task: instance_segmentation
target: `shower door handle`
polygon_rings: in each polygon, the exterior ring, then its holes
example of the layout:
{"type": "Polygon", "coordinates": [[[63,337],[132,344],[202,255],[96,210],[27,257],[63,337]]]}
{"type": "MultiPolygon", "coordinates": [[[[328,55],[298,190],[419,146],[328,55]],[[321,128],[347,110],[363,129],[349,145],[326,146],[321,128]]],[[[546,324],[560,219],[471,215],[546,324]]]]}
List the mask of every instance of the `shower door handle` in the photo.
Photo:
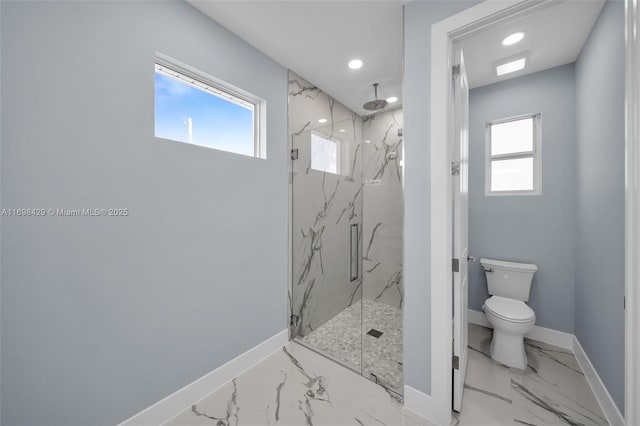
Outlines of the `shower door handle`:
{"type": "Polygon", "coordinates": [[[359,277],[359,224],[351,224],[350,229],[350,282],[356,281],[359,277]]]}

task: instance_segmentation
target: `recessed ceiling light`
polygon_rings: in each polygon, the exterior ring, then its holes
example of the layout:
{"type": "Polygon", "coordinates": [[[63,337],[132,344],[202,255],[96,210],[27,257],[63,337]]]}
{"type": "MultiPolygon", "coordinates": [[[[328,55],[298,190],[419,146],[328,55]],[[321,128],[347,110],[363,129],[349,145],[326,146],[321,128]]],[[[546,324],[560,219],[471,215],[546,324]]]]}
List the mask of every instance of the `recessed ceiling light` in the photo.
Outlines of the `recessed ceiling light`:
{"type": "Polygon", "coordinates": [[[524,32],[517,32],[510,35],[503,39],[502,44],[505,46],[509,46],[517,43],[523,39],[525,34],[524,32]]]}
{"type": "Polygon", "coordinates": [[[355,70],[360,69],[363,65],[363,61],[359,59],[353,59],[349,61],[348,66],[350,69],[354,69],[355,70]]]}
{"type": "Polygon", "coordinates": [[[524,69],[526,62],[526,57],[523,57],[497,66],[496,65],[496,70],[497,76],[501,76],[510,73],[524,69]]]}
{"type": "Polygon", "coordinates": [[[365,143],[371,143],[371,140],[364,140],[365,143]]]}
{"type": "Polygon", "coordinates": [[[394,96],[392,96],[388,98],[385,100],[389,103],[392,103],[397,102],[398,98],[394,96]]]}
{"type": "Polygon", "coordinates": [[[321,118],[317,121],[322,124],[327,123],[327,119],[325,118],[321,118]]]}
{"type": "Polygon", "coordinates": [[[345,133],[346,131],[346,129],[339,129],[338,131],[341,133],[345,133]]]}

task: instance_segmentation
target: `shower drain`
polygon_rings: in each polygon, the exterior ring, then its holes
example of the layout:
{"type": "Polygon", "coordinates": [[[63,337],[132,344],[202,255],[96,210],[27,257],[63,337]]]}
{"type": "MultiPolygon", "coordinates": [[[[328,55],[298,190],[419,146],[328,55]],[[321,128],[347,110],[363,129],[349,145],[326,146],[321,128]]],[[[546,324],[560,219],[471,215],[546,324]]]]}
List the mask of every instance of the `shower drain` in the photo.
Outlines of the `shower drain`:
{"type": "Polygon", "coordinates": [[[366,334],[370,335],[376,338],[380,338],[381,335],[382,337],[383,332],[380,331],[375,329],[370,329],[366,334]]]}

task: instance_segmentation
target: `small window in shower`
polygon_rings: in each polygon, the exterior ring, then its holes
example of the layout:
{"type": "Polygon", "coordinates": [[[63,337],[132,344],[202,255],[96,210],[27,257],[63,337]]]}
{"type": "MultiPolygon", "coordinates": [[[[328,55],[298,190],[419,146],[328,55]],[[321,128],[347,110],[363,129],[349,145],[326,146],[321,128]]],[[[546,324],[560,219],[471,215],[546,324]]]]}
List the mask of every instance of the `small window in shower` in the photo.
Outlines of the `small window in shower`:
{"type": "Polygon", "coordinates": [[[339,174],[339,169],[340,159],[338,145],[338,141],[330,140],[312,132],[311,137],[311,165],[312,169],[335,174],[339,174]]]}
{"type": "Polygon", "coordinates": [[[349,162],[350,154],[348,150],[349,145],[348,142],[335,138],[331,138],[312,132],[311,135],[311,168],[315,170],[335,174],[348,176],[350,172],[349,162]]]}
{"type": "Polygon", "coordinates": [[[537,195],[541,194],[540,159],[540,113],[512,118],[504,119],[488,123],[486,129],[486,162],[485,177],[486,195],[537,195]]]}

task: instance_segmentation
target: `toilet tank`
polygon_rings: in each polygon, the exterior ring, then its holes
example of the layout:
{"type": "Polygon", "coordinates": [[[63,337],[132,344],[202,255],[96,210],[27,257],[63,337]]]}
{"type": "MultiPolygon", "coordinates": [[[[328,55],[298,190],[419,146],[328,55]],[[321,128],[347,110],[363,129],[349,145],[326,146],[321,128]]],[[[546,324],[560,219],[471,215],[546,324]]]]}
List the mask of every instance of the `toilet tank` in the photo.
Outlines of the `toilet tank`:
{"type": "Polygon", "coordinates": [[[488,259],[481,259],[480,262],[484,269],[487,280],[489,294],[523,301],[528,301],[533,277],[538,268],[533,264],[518,263],[488,259]]]}

